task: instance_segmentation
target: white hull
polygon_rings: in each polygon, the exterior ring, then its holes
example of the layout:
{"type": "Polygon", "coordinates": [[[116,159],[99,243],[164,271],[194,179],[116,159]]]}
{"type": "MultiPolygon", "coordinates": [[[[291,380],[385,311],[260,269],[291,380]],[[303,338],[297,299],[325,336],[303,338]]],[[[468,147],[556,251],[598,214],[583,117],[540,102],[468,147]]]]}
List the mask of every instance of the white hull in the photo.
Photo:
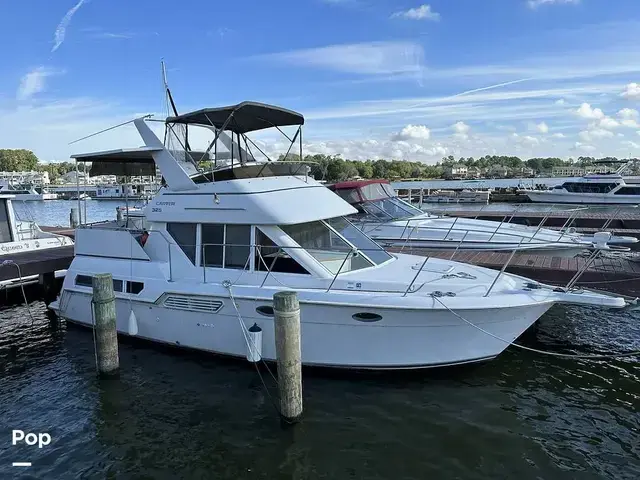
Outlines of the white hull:
{"type": "Polygon", "coordinates": [[[566,234],[548,229],[505,223],[472,219],[426,216],[408,220],[400,220],[380,224],[367,222],[358,224],[361,229],[383,246],[396,248],[403,247],[409,252],[414,248],[474,251],[514,251],[564,257],[572,257],[593,246],[592,237],[575,234],[566,234]]]}
{"type": "MultiPolygon", "coordinates": [[[[381,315],[384,320],[375,324],[357,322],[350,317],[363,309],[360,307],[306,303],[301,301],[302,364],[347,368],[380,369],[399,369],[437,367],[489,360],[500,354],[508,346],[505,342],[495,339],[458,319],[446,310],[402,310],[371,308],[366,310],[381,315]]],[[[138,329],[137,337],[156,342],[225,355],[244,357],[247,352],[247,344],[236,313],[228,297],[210,297],[225,304],[219,313],[181,312],[139,302],[130,303],[128,299],[117,299],[117,332],[127,335],[129,314],[132,309],[137,319],[138,329]]],[[[506,340],[513,341],[550,308],[551,303],[540,303],[524,307],[466,310],[462,313],[465,319],[506,340]]],[[[236,293],[236,301],[246,329],[257,323],[262,329],[262,357],[266,360],[275,360],[275,345],[273,319],[256,313],[256,306],[272,304],[269,299],[259,300],[238,297],[236,293]]],[[[67,291],[62,301],[65,319],[86,326],[91,326],[91,295],[67,291]]]]}
{"type": "Polygon", "coordinates": [[[520,192],[526,194],[532,202],[539,203],[574,204],[640,204],[640,195],[621,195],[593,193],[582,193],[535,191],[524,190],[520,192]]]}
{"type": "Polygon", "coordinates": [[[58,195],[54,193],[45,193],[39,194],[36,193],[32,194],[22,194],[14,195],[12,199],[14,201],[40,201],[53,200],[58,199],[58,195]]]}

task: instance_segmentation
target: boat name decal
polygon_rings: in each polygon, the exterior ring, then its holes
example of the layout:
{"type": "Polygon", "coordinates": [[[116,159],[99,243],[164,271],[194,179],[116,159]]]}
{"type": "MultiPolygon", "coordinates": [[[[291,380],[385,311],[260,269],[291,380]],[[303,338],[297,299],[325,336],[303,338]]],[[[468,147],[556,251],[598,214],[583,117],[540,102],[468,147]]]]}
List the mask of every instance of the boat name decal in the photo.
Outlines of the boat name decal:
{"type": "Polygon", "coordinates": [[[158,205],[171,206],[175,206],[175,202],[169,201],[156,201],[155,204],[158,205]]]}

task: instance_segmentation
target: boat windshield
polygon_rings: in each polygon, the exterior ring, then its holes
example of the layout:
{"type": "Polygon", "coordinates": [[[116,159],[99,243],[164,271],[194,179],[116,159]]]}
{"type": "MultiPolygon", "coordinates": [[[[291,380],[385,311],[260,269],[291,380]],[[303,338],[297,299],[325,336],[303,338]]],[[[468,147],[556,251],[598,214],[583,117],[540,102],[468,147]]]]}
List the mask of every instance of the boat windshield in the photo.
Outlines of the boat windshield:
{"type": "Polygon", "coordinates": [[[343,217],[339,217],[324,221],[316,221],[299,224],[281,226],[280,228],[328,270],[333,274],[344,273],[374,266],[383,263],[393,257],[343,217]]]}
{"type": "Polygon", "coordinates": [[[395,197],[365,202],[361,204],[361,207],[364,211],[366,217],[373,217],[378,220],[388,221],[393,220],[400,220],[409,219],[424,213],[419,209],[395,197]]]}

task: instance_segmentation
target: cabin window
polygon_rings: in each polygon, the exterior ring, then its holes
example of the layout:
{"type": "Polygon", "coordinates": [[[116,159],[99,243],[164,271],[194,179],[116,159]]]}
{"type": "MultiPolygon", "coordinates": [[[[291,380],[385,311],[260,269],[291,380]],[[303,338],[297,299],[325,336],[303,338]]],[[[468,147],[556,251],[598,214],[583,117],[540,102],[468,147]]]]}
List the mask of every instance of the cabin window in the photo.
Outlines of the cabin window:
{"type": "Polygon", "coordinates": [[[12,234],[9,223],[9,217],[7,207],[7,202],[3,198],[0,202],[0,243],[11,242],[12,240],[12,234]]]}
{"type": "MultiPolygon", "coordinates": [[[[92,277],[88,275],[77,275],[75,278],[75,285],[77,286],[93,288],[92,277]]],[[[112,279],[114,292],[122,292],[123,288],[123,281],[118,279],[112,279]]]]}
{"type": "Polygon", "coordinates": [[[195,264],[196,250],[196,234],[197,224],[187,223],[167,223],[167,231],[173,238],[193,264],[195,264]]]}
{"type": "MultiPolygon", "coordinates": [[[[352,244],[357,247],[360,252],[369,260],[376,264],[381,264],[392,258],[390,254],[385,251],[379,244],[367,236],[344,217],[338,217],[327,220],[326,222],[348,241],[352,244]]],[[[371,265],[363,264],[360,268],[364,268],[371,265]]]]}
{"type": "Polygon", "coordinates": [[[329,271],[333,274],[343,273],[372,266],[372,262],[362,255],[359,251],[321,221],[316,221],[300,224],[281,226],[282,230],[286,233],[329,271]]]}
{"type": "Polygon", "coordinates": [[[203,249],[203,255],[202,262],[204,266],[244,269],[249,258],[251,246],[251,226],[231,224],[226,225],[218,224],[202,224],[201,240],[203,249]]]}
{"type": "Polygon", "coordinates": [[[613,194],[620,195],[640,195],[640,187],[638,186],[623,186],[613,194]]]}
{"type": "Polygon", "coordinates": [[[307,270],[297,262],[297,260],[289,256],[285,251],[281,249],[266,235],[258,228],[256,228],[256,237],[255,241],[256,245],[255,254],[255,269],[258,271],[303,274],[310,274],[307,270]]]}
{"type": "Polygon", "coordinates": [[[127,281],[126,293],[133,294],[138,294],[142,291],[144,287],[144,283],[140,282],[131,281],[127,281]]]}
{"type": "Polygon", "coordinates": [[[218,224],[202,224],[202,239],[203,253],[202,262],[205,266],[218,267],[223,267],[224,225],[218,224]]]}
{"type": "Polygon", "coordinates": [[[240,225],[231,224],[226,225],[225,246],[225,268],[238,268],[242,269],[246,266],[250,254],[251,234],[251,226],[247,225],[240,225]]]}

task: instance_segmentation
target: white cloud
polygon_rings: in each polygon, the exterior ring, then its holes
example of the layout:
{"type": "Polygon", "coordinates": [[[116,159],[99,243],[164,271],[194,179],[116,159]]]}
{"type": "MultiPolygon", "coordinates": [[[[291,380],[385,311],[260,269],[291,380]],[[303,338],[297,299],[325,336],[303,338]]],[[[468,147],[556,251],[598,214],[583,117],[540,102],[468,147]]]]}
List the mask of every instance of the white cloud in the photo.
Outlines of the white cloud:
{"type": "Polygon", "coordinates": [[[549,128],[547,124],[544,121],[536,125],[536,130],[540,133],[545,134],[549,132],[549,128]]]}
{"type": "Polygon", "coordinates": [[[45,90],[46,86],[46,78],[54,74],[61,73],[43,66],[40,66],[22,77],[16,96],[17,100],[28,100],[33,96],[45,90]]]}
{"type": "Polygon", "coordinates": [[[614,137],[614,135],[611,131],[596,127],[590,130],[580,132],[579,137],[585,142],[590,142],[601,139],[614,137]]]}
{"type": "Polygon", "coordinates": [[[636,149],[640,149],[640,144],[637,143],[632,141],[623,141],[622,144],[631,148],[636,149]]]}
{"type": "Polygon", "coordinates": [[[640,123],[635,119],[625,119],[621,121],[621,123],[622,125],[629,128],[640,128],[640,123]]]}
{"type": "Polygon", "coordinates": [[[579,150],[587,152],[593,152],[597,149],[596,148],[595,146],[579,142],[574,143],[574,150],[579,150]]]}
{"type": "Polygon", "coordinates": [[[391,136],[393,141],[399,141],[411,139],[415,139],[428,140],[430,137],[430,129],[423,125],[410,125],[405,126],[401,131],[391,136]]]}
{"type": "Polygon", "coordinates": [[[639,118],[640,114],[637,110],[629,108],[623,108],[618,112],[618,116],[623,119],[634,119],[639,118]]]}
{"type": "Polygon", "coordinates": [[[529,135],[525,135],[523,136],[516,133],[512,133],[511,137],[517,144],[521,144],[529,146],[536,146],[540,144],[540,140],[537,138],[529,135]]]}
{"type": "Polygon", "coordinates": [[[565,135],[562,133],[555,133],[551,136],[554,138],[565,138],[565,135]]]}
{"type": "Polygon", "coordinates": [[[419,44],[412,42],[375,42],[351,44],[342,44],[263,55],[257,58],[264,60],[271,60],[281,63],[332,70],[337,72],[367,75],[376,75],[410,73],[416,73],[422,71],[423,49],[419,44]]]}
{"type": "Polygon", "coordinates": [[[583,103],[575,112],[578,116],[585,119],[596,120],[600,120],[605,116],[602,110],[598,108],[593,109],[589,103],[583,103]]]}
{"type": "Polygon", "coordinates": [[[451,128],[455,133],[460,134],[466,134],[470,131],[470,126],[461,121],[457,122],[451,126],[451,128]]]}
{"type": "Polygon", "coordinates": [[[544,5],[550,5],[571,4],[576,5],[580,3],[580,0],[528,0],[527,3],[530,8],[534,9],[544,5]]]}
{"type": "Polygon", "coordinates": [[[620,123],[616,120],[610,117],[605,116],[605,117],[600,120],[599,123],[600,127],[606,129],[612,129],[616,128],[620,126],[620,123]]]}
{"type": "Polygon", "coordinates": [[[421,6],[404,11],[400,11],[395,13],[391,15],[391,18],[402,18],[412,20],[427,20],[438,21],[441,17],[439,13],[433,11],[431,6],[427,4],[420,5],[421,6]]]}
{"type": "Polygon", "coordinates": [[[623,97],[629,99],[640,99],[640,84],[635,82],[633,83],[629,83],[626,87],[625,91],[620,95],[623,97]]]}
{"type": "Polygon", "coordinates": [[[555,103],[555,105],[562,106],[563,106],[567,103],[565,99],[558,99],[555,103]]]}
{"type": "Polygon", "coordinates": [[[58,25],[55,32],[54,37],[54,45],[52,48],[51,52],[54,52],[61,46],[65,39],[66,31],[74,15],[84,3],[86,0],[79,0],[77,4],[69,10],[67,12],[58,25]]]}

